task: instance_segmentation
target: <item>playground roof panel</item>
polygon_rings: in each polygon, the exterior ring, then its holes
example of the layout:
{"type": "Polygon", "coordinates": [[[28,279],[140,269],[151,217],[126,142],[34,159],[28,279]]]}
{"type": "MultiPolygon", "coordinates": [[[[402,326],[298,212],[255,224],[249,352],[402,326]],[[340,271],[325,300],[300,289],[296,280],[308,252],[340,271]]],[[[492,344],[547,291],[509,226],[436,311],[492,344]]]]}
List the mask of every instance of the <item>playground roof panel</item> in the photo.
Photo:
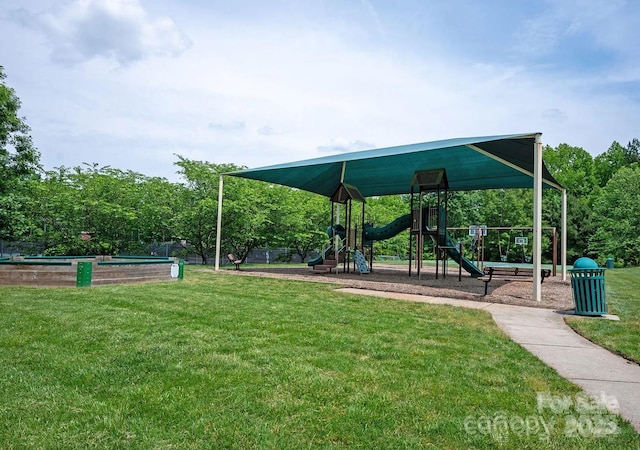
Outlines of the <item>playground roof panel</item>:
{"type": "MultiPolygon", "coordinates": [[[[509,188],[533,188],[533,182],[535,133],[521,134],[453,139],[354,152],[228,173],[227,175],[252,179],[279,184],[314,192],[327,197],[333,195],[341,182],[355,186],[364,197],[409,193],[415,172],[445,168],[450,189],[455,191],[509,188]]],[[[543,164],[543,185],[562,188],[543,164]]]]}

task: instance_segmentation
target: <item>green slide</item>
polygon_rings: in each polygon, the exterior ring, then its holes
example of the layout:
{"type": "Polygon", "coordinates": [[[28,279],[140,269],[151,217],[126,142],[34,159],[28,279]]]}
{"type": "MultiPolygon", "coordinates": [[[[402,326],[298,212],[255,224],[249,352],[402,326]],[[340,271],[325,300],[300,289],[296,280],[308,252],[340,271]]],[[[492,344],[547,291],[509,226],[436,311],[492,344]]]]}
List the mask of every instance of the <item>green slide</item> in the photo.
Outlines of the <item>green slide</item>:
{"type": "MultiPolygon", "coordinates": [[[[336,224],[327,228],[327,234],[331,240],[335,235],[336,235],[343,239],[345,238],[346,232],[343,226],[339,224],[336,224]]],[[[329,256],[333,251],[332,247],[330,246],[325,250],[324,254],[321,254],[314,258],[308,260],[308,266],[312,267],[313,266],[322,264],[329,256]]]]}
{"type": "Polygon", "coordinates": [[[374,227],[369,224],[364,224],[364,236],[365,246],[370,245],[371,241],[384,240],[388,239],[411,227],[411,214],[407,214],[399,217],[385,226],[379,227],[374,227]]]}
{"type": "MultiPolygon", "coordinates": [[[[462,257],[462,268],[469,273],[474,278],[480,277],[484,275],[483,271],[482,271],[475,265],[471,261],[464,257],[462,257]]],[[[457,248],[448,248],[447,251],[448,254],[457,264],[460,260],[460,254],[457,248]]],[[[445,245],[448,247],[456,247],[456,243],[452,241],[448,232],[447,231],[445,238],[445,245]]],[[[435,240],[435,236],[431,236],[435,240]]]]}
{"type": "MultiPolygon", "coordinates": [[[[365,224],[364,229],[364,237],[365,245],[370,245],[372,241],[388,239],[411,227],[411,214],[407,214],[397,218],[388,224],[381,227],[373,227],[369,224],[365,224]]],[[[462,266],[464,270],[471,274],[472,277],[479,277],[484,275],[482,271],[469,260],[463,257],[462,260],[462,266]]],[[[457,263],[460,259],[459,251],[455,248],[447,248],[448,255],[457,263]]],[[[456,244],[452,241],[447,231],[445,238],[445,245],[449,247],[455,247],[456,244]]],[[[436,236],[431,236],[434,242],[436,242],[436,236]]]]}

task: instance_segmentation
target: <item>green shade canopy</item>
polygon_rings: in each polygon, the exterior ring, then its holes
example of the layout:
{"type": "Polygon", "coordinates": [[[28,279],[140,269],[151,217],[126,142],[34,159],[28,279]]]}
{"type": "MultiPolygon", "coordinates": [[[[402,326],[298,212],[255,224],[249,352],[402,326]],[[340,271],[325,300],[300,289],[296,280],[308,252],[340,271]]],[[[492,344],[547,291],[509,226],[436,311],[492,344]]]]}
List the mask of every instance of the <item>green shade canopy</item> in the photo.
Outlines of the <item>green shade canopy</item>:
{"type": "MultiPolygon", "coordinates": [[[[416,172],[445,168],[450,190],[456,191],[510,188],[533,188],[535,133],[523,134],[452,139],[333,155],[319,158],[227,173],[231,176],[253,179],[292,187],[331,197],[341,182],[356,187],[363,197],[409,193],[416,172]]],[[[542,179],[544,186],[562,188],[543,164],[542,179]]]]}

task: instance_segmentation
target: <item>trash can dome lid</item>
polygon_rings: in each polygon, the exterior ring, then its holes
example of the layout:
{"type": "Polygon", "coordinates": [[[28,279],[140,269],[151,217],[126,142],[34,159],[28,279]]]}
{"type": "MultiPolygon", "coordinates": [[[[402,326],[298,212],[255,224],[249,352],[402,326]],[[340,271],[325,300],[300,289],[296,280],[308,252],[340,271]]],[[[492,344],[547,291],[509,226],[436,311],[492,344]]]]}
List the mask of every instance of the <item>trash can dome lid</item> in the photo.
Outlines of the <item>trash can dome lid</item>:
{"type": "Polygon", "coordinates": [[[593,269],[598,268],[598,264],[592,259],[587,257],[581,257],[575,261],[573,265],[573,269],[593,269]]]}

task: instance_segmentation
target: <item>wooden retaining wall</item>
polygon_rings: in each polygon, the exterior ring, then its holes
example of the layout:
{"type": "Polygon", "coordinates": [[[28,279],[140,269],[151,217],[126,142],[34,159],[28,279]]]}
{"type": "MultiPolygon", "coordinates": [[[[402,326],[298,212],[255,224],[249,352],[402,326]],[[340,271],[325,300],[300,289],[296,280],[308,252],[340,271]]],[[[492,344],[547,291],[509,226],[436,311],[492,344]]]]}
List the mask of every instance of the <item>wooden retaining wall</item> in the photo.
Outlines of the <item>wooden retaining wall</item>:
{"type": "Polygon", "coordinates": [[[102,265],[94,263],[93,267],[92,282],[92,286],[126,283],[134,283],[163,280],[177,280],[177,278],[171,278],[171,266],[174,262],[172,259],[171,263],[165,264],[138,264],[102,265]]]}
{"type": "Polygon", "coordinates": [[[15,259],[11,261],[0,261],[0,285],[44,286],[53,287],[76,287],[78,261],[92,263],[92,275],[91,285],[96,286],[112,284],[135,283],[155,281],[169,281],[178,279],[171,277],[171,265],[177,263],[177,259],[170,259],[162,261],[158,259],[146,261],[119,259],[99,256],[93,259],[79,259],[65,260],[61,259],[51,260],[43,260],[15,259]]]}
{"type": "Polygon", "coordinates": [[[31,265],[33,264],[18,265],[3,263],[0,266],[0,285],[44,286],[71,287],[75,287],[76,283],[76,264],[72,264],[63,266],[57,265],[31,265]]]}

